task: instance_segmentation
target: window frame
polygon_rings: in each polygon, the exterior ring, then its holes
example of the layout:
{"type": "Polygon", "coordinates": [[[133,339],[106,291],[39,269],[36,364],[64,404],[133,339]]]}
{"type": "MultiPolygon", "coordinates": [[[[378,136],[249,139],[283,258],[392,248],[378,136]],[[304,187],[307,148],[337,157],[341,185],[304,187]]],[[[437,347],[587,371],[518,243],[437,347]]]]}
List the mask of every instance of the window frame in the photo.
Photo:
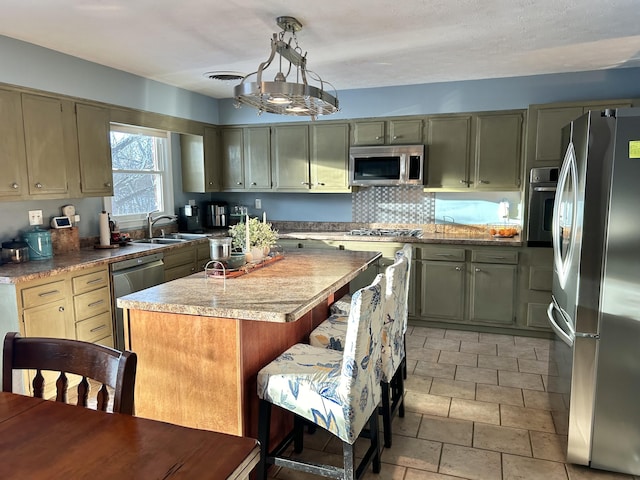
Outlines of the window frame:
{"type": "MultiPolygon", "coordinates": [[[[143,214],[123,215],[115,215],[111,214],[111,218],[118,223],[119,229],[146,228],[146,218],[149,213],[153,213],[155,217],[162,215],[170,215],[175,216],[173,181],[173,171],[171,131],[125,124],[111,122],[110,127],[110,135],[112,130],[124,133],[148,135],[164,139],[165,147],[162,152],[158,152],[158,156],[161,169],[152,171],[144,171],[144,173],[159,174],[161,177],[162,188],[160,201],[163,206],[162,211],[148,212],[143,214]]],[[[112,203],[114,196],[103,197],[103,207],[105,211],[112,213],[112,203]]],[[[112,166],[112,173],[119,173],[124,172],[121,170],[114,170],[112,166]]]]}

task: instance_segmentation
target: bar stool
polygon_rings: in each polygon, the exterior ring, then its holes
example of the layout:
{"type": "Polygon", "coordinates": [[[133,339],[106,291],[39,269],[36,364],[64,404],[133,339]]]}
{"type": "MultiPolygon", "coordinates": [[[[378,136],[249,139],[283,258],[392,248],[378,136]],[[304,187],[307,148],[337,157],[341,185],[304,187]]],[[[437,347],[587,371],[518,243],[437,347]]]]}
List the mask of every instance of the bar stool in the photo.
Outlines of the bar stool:
{"type": "MultiPolygon", "coordinates": [[[[383,418],[383,423],[385,447],[389,448],[392,444],[392,432],[391,421],[396,412],[400,417],[404,417],[404,375],[406,371],[406,349],[405,342],[408,295],[411,250],[408,246],[409,256],[400,250],[395,263],[386,269],[385,274],[387,281],[386,289],[385,314],[382,336],[382,354],[383,374],[381,382],[382,392],[382,404],[380,408],[380,413],[383,418]]],[[[309,341],[311,345],[332,349],[341,350],[344,342],[346,330],[345,316],[334,314],[322,323],[310,334],[309,341]]]]}
{"type": "Polygon", "coordinates": [[[257,382],[260,401],[258,435],[261,446],[261,455],[257,470],[257,479],[263,480],[267,479],[267,466],[272,464],[331,478],[360,479],[371,462],[376,474],[381,468],[378,432],[377,408],[381,395],[381,337],[384,309],[386,282],[384,275],[378,275],[372,284],[353,293],[343,352],[301,344],[294,345],[258,372],[257,382]],[[283,453],[293,440],[294,452],[301,453],[303,445],[302,433],[305,420],[326,429],[342,441],[343,449],[343,468],[317,464],[284,457],[283,453]],[[276,405],[294,413],[294,429],[276,448],[269,452],[271,405],[276,405]],[[355,461],[354,444],[368,422],[369,428],[370,445],[357,467],[355,461]]]}

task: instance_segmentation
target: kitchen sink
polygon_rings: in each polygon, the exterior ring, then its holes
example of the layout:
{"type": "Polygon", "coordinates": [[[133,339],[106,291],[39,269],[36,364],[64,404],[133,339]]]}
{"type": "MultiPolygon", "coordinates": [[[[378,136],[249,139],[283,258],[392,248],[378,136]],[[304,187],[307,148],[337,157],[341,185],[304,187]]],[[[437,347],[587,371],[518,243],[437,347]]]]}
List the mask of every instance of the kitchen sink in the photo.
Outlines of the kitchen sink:
{"type": "Polygon", "coordinates": [[[196,240],[209,237],[210,236],[206,234],[190,233],[169,233],[171,234],[167,234],[165,238],[175,239],[188,240],[196,240]]]}
{"type": "Polygon", "coordinates": [[[155,237],[148,239],[141,239],[133,240],[132,243],[140,243],[161,244],[173,244],[180,243],[188,241],[188,239],[178,238],[155,237]]]}

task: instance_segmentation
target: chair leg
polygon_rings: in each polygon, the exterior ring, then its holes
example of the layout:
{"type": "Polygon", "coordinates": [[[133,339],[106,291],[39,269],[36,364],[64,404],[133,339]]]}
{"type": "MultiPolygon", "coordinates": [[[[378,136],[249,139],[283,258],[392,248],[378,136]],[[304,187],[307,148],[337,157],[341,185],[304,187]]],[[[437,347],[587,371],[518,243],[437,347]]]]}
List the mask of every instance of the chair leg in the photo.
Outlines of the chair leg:
{"type": "Polygon", "coordinates": [[[394,381],[393,379],[394,387],[394,395],[393,404],[397,403],[398,407],[398,415],[401,419],[405,416],[404,401],[404,376],[402,371],[398,370],[394,376],[394,381]]]}
{"type": "Polygon", "coordinates": [[[343,456],[344,480],[356,480],[356,471],[355,456],[354,445],[350,444],[346,442],[342,442],[343,446],[343,456]]]}
{"type": "MultiPolygon", "coordinates": [[[[381,470],[381,455],[378,428],[378,415],[374,413],[370,419],[371,441],[371,445],[375,450],[372,462],[373,473],[379,473],[381,470]]],[[[386,436],[386,429],[385,434],[386,436]]]]}
{"type": "Polygon", "coordinates": [[[259,407],[258,432],[258,438],[260,445],[260,459],[256,469],[256,480],[267,480],[267,471],[268,467],[267,462],[267,458],[269,445],[271,412],[271,403],[264,400],[260,400],[259,407]]]}
{"type": "Polygon", "coordinates": [[[386,448],[390,448],[392,444],[391,419],[391,409],[390,388],[390,384],[386,382],[381,382],[382,391],[381,408],[381,412],[383,420],[384,442],[386,448]]]}
{"type": "Polygon", "coordinates": [[[294,445],[294,452],[298,454],[302,452],[303,448],[303,430],[304,426],[307,421],[297,415],[294,415],[294,441],[293,439],[294,445]]]}
{"type": "Polygon", "coordinates": [[[403,344],[404,352],[404,359],[403,357],[401,368],[402,368],[403,376],[404,379],[407,379],[407,361],[406,338],[406,334],[405,332],[404,339],[404,346],[403,344]]]}

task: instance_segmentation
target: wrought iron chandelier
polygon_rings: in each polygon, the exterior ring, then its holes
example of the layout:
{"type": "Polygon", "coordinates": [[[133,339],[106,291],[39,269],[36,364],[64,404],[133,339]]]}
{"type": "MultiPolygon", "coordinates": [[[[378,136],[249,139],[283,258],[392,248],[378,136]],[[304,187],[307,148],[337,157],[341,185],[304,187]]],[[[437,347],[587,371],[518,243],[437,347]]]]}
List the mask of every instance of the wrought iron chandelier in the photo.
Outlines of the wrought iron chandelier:
{"type": "Polygon", "coordinates": [[[301,30],[302,25],[295,17],[282,16],[275,19],[282,32],[273,34],[271,42],[271,53],[268,59],[260,64],[257,71],[245,76],[240,83],[233,89],[237,108],[244,104],[258,109],[258,114],[265,112],[284,115],[305,116],[315,117],[334,113],[339,110],[337,93],[331,84],[323,80],[314,72],[307,70],[306,51],[303,55],[296,37],[296,32],[301,30]],[[273,81],[263,81],[262,76],[278,54],[278,70],[273,81]],[[333,95],[325,91],[325,85],[329,85],[333,91],[333,95]],[[308,83],[309,79],[317,82],[320,86],[313,86],[308,83]],[[288,77],[292,78],[295,70],[295,81],[288,81],[288,77]],[[285,62],[286,73],[283,70],[283,58],[285,62]],[[255,81],[248,80],[255,75],[255,81]]]}

